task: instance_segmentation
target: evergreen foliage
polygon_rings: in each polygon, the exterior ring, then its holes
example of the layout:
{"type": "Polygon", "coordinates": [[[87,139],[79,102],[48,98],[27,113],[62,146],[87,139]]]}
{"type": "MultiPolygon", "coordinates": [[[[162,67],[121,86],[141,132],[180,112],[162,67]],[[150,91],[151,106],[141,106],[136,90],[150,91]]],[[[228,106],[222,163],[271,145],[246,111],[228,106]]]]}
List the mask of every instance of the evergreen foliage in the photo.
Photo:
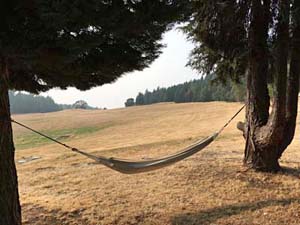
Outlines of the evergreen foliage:
{"type": "Polygon", "coordinates": [[[9,95],[11,107],[11,113],[39,113],[52,112],[61,110],[61,107],[57,104],[54,101],[51,97],[46,97],[20,93],[10,92],[9,95]]]}
{"type": "Polygon", "coordinates": [[[48,96],[46,97],[37,95],[21,93],[22,92],[11,92],[13,91],[9,92],[9,96],[11,107],[11,113],[15,114],[36,113],[40,113],[53,112],[62,110],[67,109],[75,109],[79,108],[84,109],[96,109],[90,106],[89,106],[87,102],[81,100],[77,101],[73,104],[56,104],[52,98],[48,96]]]}
{"type": "Polygon", "coordinates": [[[178,103],[189,102],[197,102],[220,101],[230,101],[228,102],[244,101],[245,97],[245,84],[243,83],[228,82],[225,84],[216,82],[212,82],[212,78],[208,77],[197,80],[190,81],[183,84],[176,85],[166,88],[158,88],[150,92],[147,89],[143,95],[143,93],[139,93],[136,98],[135,103],[137,105],[144,105],[156,103],[161,102],[174,102],[178,103]]]}
{"type": "Polygon", "coordinates": [[[193,13],[192,17],[183,29],[194,42],[196,46],[193,50],[190,58],[189,65],[200,72],[208,75],[215,74],[215,78],[224,82],[230,78],[235,81],[239,81],[240,77],[244,77],[248,62],[248,44],[247,39],[249,34],[250,16],[249,12],[251,3],[251,1],[246,0],[234,1],[230,0],[218,1],[214,0],[212,1],[204,0],[202,1],[192,1],[191,5],[193,13]]]}
{"type": "Polygon", "coordinates": [[[88,109],[88,105],[86,101],[82,100],[80,100],[76,101],[73,105],[73,108],[78,109],[88,109]]]}
{"type": "Polygon", "coordinates": [[[220,80],[225,81],[230,77],[234,80],[238,80],[243,76],[247,82],[246,119],[244,134],[246,141],[244,163],[250,167],[262,171],[270,171],[275,172],[281,169],[279,163],[279,158],[292,141],[295,133],[298,103],[300,68],[300,0],[200,0],[191,2],[193,15],[184,29],[192,40],[196,43],[196,47],[193,51],[189,64],[202,73],[213,74],[220,80]],[[272,96],[272,105],[270,100],[272,96]]]}
{"type": "Polygon", "coordinates": [[[127,99],[125,103],[125,107],[128,107],[136,105],[135,104],[134,99],[132,98],[128,98],[130,99],[127,99]]]}
{"type": "Polygon", "coordinates": [[[129,1],[117,0],[100,1],[96,0],[86,1],[82,0],[48,1],[39,0],[29,1],[15,0],[11,1],[0,1],[0,63],[9,75],[9,88],[36,93],[56,87],[64,89],[68,87],[75,87],[81,90],[86,90],[96,86],[111,82],[123,74],[135,70],[141,70],[148,66],[160,54],[160,50],[163,46],[159,41],[166,30],[170,29],[175,22],[184,19],[186,10],[184,2],[177,0],[133,0],[129,1]]]}
{"type": "MultiPolygon", "coordinates": [[[[32,0],[28,1],[18,0],[0,1],[0,118],[10,118],[8,90],[27,91],[34,94],[56,87],[63,89],[74,87],[81,90],[86,90],[90,88],[114,81],[124,73],[143,69],[157,58],[163,45],[159,42],[164,32],[172,27],[174,23],[185,18],[186,1],[176,0],[65,0],[58,1],[32,0]]],[[[16,170],[14,159],[14,148],[11,124],[0,122],[0,134],[1,138],[0,149],[0,224],[21,225],[21,209],[19,200],[16,170]]]]}

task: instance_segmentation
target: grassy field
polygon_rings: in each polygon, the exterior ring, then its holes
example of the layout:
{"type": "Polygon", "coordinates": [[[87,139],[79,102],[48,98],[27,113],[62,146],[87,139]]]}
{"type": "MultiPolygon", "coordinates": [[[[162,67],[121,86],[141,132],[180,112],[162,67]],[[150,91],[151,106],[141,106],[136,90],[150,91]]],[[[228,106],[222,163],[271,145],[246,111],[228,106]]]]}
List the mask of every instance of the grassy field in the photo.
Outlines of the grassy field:
{"type": "MultiPolygon", "coordinates": [[[[103,224],[189,225],[195,224],[205,225],[212,224],[257,225],[300,224],[300,153],[299,132],[297,131],[294,141],[281,159],[281,164],[286,170],[277,174],[255,173],[242,167],[244,141],[240,133],[235,127],[237,121],[245,118],[242,112],[214,143],[201,152],[185,160],[167,168],[143,174],[131,175],[124,175],[97,164],[60,146],[49,142],[19,127],[14,125],[14,136],[17,150],[16,161],[32,157],[39,159],[25,163],[17,163],[21,201],[23,212],[23,222],[27,225],[64,225],[68,224],[89,225],[103,224]]],[[[214,103],[162,104],[111,110],[72,110],[45,114],[15,115],[15,119],[67,143],[97,155],[136,159],[153,158],[174,152],[198,139],[209,135],[220,128],[242,105],[235,103],[212,102],[214,103]]]]}

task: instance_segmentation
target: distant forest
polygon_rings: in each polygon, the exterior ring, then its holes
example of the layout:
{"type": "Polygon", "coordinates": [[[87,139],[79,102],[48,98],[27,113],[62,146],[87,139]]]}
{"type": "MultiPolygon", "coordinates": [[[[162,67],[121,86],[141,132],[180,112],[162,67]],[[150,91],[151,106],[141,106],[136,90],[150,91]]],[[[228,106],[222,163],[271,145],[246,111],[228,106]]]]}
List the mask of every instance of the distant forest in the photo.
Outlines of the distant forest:
{"type": "Polygon", "coordinates": [[[45,97],[37,95],[27,94],[19,92],[16,92],[10,91],[9,94],[11,110],[11,113],[15,114],[32,113],[42,113],[60,111],[60,110],[76,108],[89,109],[93,109],[93,107],[91,107],[84,101],[80,100],[76,102],[73,104],[67,105],[69,104],[59,104],[55,103],[53,99],[50,97],[45,97]]]}
{"type": "Polygon", "coordinates": [[[141,105],[145,105],[162,102],[174,102],[178,103],[191,102],[198,102],[221,101],[236,102],[243,101],[245,97],[245,87],[243,82],[240,83],[228,82],[224,84],[223,83],[213,82],[210,77],[206,77],[201,79],[188,82],[181,84],[176,85],[166,88],[158,88],[152,91],[145,90],[145,93],[139,93],[134,100],[134,98],[130,98],[125,102],[125,106],[141,105]]]}

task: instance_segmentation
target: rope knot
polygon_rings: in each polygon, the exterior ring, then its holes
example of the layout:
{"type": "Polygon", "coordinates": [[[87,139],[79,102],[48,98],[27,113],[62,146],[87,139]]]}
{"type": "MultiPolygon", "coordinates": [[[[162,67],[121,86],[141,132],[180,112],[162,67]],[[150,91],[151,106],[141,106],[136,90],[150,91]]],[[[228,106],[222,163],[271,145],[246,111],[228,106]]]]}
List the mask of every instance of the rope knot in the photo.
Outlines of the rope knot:
{"type": "Polygon", "coordinates": [[[76,148],[72,147],[71,150],[77,152],[79,150],[76,148]]]}

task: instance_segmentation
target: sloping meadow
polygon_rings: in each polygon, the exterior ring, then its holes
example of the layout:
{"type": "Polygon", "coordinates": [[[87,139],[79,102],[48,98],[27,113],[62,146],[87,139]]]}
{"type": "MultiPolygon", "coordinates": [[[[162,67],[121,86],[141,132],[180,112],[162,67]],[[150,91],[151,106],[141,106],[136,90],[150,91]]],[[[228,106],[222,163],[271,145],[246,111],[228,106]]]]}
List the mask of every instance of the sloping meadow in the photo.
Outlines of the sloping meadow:
{"type": "MultiPolygon", "coordinates": [[[[167,168],[143,174],[131,175],[120,174],[48,141],[14,125],[16,148],[16,161],[36,157],[36,159],[17,164],[20,194],[23,212],[23,223],[28,225],[47,224],[151,224],[205,224],[296,224],[300,224],[300,171],[299,132],[297,131],[294,141],[281,159],[281,163],[285,170],[277,174],[256,173],[242,166],[244,143],[242,135],[236,128],[236,122],[245,118],[242,112],[234,122],[219,136],[217,140],[201,152],[185,160],[167,168]]],[[[17,120],[58,139],[93,154],[142,160],[153,158],[174,152],[198,139],[209,135],[220,128],[242,105],[238,103],[211,102],[213,103],[161,104],[110,110],[70,110],[53,113],[12,116],[17,120]]]]}

